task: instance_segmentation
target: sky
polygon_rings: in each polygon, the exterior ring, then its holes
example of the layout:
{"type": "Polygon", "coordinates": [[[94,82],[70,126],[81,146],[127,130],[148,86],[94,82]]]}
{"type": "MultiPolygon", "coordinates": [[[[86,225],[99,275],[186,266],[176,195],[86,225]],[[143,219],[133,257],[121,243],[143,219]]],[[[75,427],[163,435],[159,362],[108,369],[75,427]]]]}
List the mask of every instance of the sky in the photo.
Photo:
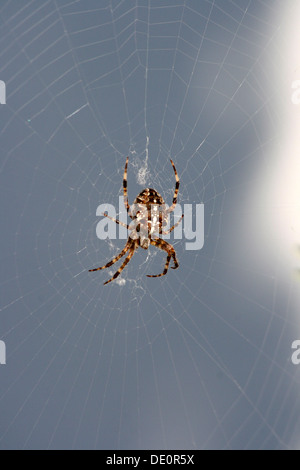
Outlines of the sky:
{"type": "Polygon", "coordinates": [[[5,85],[5,100],[0,96],[0,202],[1,220],[0,319],[0,449],[300,449],[300,366],[292,362],[293,343],[300,339],[299,304],[299,204],[298,173],[300,102],[297,97],[300,66],[297,45],[299,1],[276,0],[135,0],[78,0],[2,0],[0,8],[0,79],[5,85]],[[171,206],[176,179],[169,159],[174,160],[180,181],[178,204],[193,207],[193,229],[204,233],[204,244],[193,250],[187,249],[188,216],[183,220],[183,238],[170,236],[180,267],[155,280],[145,276],[162,272],[167,254],[155,247],[137,251],[116,282],[102,285],[116,272],[122,261],[103,271],[87,272],[113,259],[125,247],[125,238],[98,239],[101,204],[114,205],[117,215],[124,216],[124,207],[118,207],[127,155],[129,204],[145,187],[155,188],[171,206]],[[196,217],[196,206],[204,208],[204,222],[196,217]]]}

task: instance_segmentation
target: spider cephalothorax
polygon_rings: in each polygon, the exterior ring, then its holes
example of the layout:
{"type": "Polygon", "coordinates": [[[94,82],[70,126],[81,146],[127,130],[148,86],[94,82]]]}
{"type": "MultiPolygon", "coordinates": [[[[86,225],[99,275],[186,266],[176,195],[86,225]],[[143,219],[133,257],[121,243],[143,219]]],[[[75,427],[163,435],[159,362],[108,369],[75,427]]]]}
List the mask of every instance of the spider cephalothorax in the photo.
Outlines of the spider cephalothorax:
{"type": "Polygon", "coordinates": [[[167,257],[164,270],[161,274],[155,275],[148,275],[148,277],[160,277],[167,273],[171,259],[175,265],[171,267],[175,270],[179,266],[173,246],[162,239],[157,237],[157,234],[166,234],[171,232],[181,222],[183,215],[179,221],[165,232],[164,228],[168,223],[168,217],[170,212],[174,211],[177,201],[177,197],[179,189],[179,178],[174,163],[170,160],[174,170],[176,182],[172,206],[168,209],[161,195],[155,190],[151,188],[144,189],[136,198],[131,206],[129,207],[127,191],[127,176],[128,158],[127,156],[123,179],[124,203],[128,213],[132,221],[129,226],[116,219],[114,219],[105,214],[104,215],[119,224],[128,228],[130,233],[124,249],[112,260],[104,266],[95,269],[91,269],[90,272],[98,271],[111,266],[129,251],[128,255],[121,266],[111,279],[110,279],[103,284],[111,282],[117,278],[133,256],[134,252],[139,246],[144,249],[148,249],[150,244],[159,248],[167,252],[167,257]]]}

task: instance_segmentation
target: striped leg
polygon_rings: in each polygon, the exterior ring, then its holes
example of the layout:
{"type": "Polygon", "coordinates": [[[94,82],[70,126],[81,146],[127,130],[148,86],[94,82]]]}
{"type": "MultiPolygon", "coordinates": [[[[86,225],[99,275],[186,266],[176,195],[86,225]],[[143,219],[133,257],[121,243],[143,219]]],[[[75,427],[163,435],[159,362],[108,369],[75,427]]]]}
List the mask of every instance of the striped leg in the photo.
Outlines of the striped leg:
{"type": "Polygon", "coordinates": [[[176,269],[180,266],[177,260],[175,251],[172,245],[161,239],[154,239],[156,240],[151,240],[151,245],[155,246],[167,252],[168,253],[165,265],[164,270],[161,274],[155,275],[147,275],[147,277],[159,277],[163,276],[167,274],[171,258],[173,258],[174,265],[171,269],[176,269]]]}
{"type": "Polygon", "coordinates": [[[129,262],[131,259],[135,251],[135,244],[133,244],[130,249],[128,256],[125,259],[123,263],[118,270],[113,276],[113,277],[104,283],[104,285],[105,285],[111,282],[117,278],[129,262]]]}
{"type": "Polygon", "coordinates": [[[172,226],[169,230],[165,231],[161,231],[160,233],[162,233],[164,235],[171,233],[181,222],[184,216],[184,214],[183,214],[177,223],[172,226]]]}
{"type": "Polygon", "coordinates": [[[177,203],[177,198],[179,190],[179,186],[180,184],[178,174],[174,164],[172,160],[170,160],[174,170],[176,183],[175,185],[175,189],[173,199],[172,206],[166,211],[169,213],[173,211],[174,211],[175,207],[177,203]]]}
{"type": "Polygon", "coordinates": [[[118,224],[129,229],[129,225],[126,224],[120,221],[119,220],[109,216],[105,213],[102,213],[102,215],[108,218],[118,224]]]}
{"type": "Polygon", "coordinates": [[[130,248],[132,244],[131,244],[128,242],[127,242],[125,247],[116,257],[105,265],[101,267],[93,269],[90,269],[89,272],[93,272],[101,270],[107,268],[111,266],[118,261],[121,257],[125,255],[126,253],[130,248]]]}
{"type": "Polygon", "coordinates": [[[127,211],[128,212],[130,208],[128,201],[127,184],[127,173],[128,163],[129,157],[127,157],[125,167],[123,179],[123,186],[124,200],[124,204],[127,211]]]}

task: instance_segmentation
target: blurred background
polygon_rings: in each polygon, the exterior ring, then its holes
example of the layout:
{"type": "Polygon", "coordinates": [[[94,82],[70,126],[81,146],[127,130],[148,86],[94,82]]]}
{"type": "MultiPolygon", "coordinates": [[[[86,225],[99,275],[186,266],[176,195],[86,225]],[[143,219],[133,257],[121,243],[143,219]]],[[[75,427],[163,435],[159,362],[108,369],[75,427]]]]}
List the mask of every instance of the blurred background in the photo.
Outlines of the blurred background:
{"type": "Polygon", "coordinates": [[[6,365],[0,365],[0,449],[300,449],[300,367],[292,364],[292,343],[300,337],[299,306],[300,231],[299,210],[300,99],[297,81],[300,77],[299,30],[300,4],[299,0],[138,0],[134,1],[2,0],[0,8],[0,79],[6,83],[6,104],[0,104],[0,186],[1,198],[0,340],[6,344],[6,365]],[[172,240],[181,266],[158,280],[145,277],[162,271],[166,254],[156,249],[137,251],[118,282],[102,285],[120,266],[91,274],[87,270],[104,264],[122,250],[126,240],[99,240],[96,235],[98,205],[106,203],[118,206],[127,154],[129,203],[144,187],[154,187],[170,205],[174,189],[174,175],[169,159],[174,160],[180,179],[179,204],[204,204],[204,247],[198,251],[185,250],[185,240],[172,240]]]}

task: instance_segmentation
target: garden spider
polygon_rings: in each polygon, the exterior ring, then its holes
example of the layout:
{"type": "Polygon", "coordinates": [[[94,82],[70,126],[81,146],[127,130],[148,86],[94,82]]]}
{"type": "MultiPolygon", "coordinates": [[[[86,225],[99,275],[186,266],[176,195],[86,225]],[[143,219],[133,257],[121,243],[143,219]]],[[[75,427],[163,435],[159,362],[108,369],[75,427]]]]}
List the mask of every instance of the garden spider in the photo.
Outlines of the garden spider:
{"type": "Polygon", "coordinates": [[[167,274],[171,258],[174,264],[171,269],[177,269],[179,266],[173,246],[160,238],[152,238],[153,234],[157,233],[162,234],[167,234],[173,231],[179,224],[184,216],[182,215],[179,221],[168,230],[164,232],[163,228],[168,224],[168,214],[174,211],[176,205],[180,181],[174,163],[170,160],[174,170],[176,182],[172,205],[167,209],[164,201],[161,195],[155,190],[151,188],[144,189],[136,198],[132,206],[129,205],[127,191],[127,170],[129,157],[127,157],[125,167],[123,179],[124,205],[132,221],[129,226],[105,214],[102,214],[118,224],[126,227],[131,232],[124,248],[119,254],[104,266],[94,269],[89,270],[89,272],[95,272],[110,267],[115,263],[129,251],[128,255],[125,259],[123,263],[113,277],[104,283],[104,285],[109,283],[117,278],[131,259],[135,251],[139,246],[146,250],[149,248],[150,244],[159,248],[167,252],[167,257],[164,270],[161,274],[155,275],[147,275],[147,277],[160,277],[167,274]]]}

